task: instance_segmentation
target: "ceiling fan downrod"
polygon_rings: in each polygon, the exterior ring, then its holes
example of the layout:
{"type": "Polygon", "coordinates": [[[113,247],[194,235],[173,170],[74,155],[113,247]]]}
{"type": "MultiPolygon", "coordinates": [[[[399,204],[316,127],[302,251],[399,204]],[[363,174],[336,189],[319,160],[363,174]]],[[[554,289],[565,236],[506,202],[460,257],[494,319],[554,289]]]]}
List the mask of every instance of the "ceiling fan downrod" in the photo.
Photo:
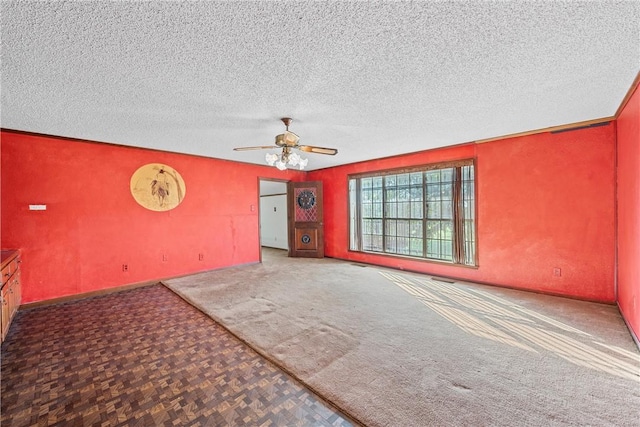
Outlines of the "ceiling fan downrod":
{"type": "Polygon", "coordinates": [[[288,128],[292,120],[293,119],[288,117],[284,117],[280,120],[285,124],[286,128],[286,131],[288,131],[288,128]]]}

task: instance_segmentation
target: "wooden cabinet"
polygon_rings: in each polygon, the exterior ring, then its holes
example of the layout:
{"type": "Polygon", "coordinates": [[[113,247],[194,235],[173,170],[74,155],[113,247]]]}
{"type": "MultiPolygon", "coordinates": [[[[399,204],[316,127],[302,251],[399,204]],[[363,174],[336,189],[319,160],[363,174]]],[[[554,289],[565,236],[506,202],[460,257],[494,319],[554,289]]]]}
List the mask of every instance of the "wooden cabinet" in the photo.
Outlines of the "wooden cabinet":
{"type": "Polygon", "coordinates": [[[2,250],[1,255],[2,267],[1,265],[2,283],[0,293],[0,303],[1,313],[0,320],[1,338],[3,342],[8,332],[11,322],[17,311],[21,301],[20,260],[19,252],[15,250],[2,250]]]}

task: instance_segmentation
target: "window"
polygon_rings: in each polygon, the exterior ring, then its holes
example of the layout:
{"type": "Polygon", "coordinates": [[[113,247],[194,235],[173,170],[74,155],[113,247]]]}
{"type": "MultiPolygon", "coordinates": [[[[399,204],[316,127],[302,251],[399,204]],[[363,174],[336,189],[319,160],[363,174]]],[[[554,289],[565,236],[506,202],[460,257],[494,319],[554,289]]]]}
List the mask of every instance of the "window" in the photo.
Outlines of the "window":
{"type": "Polygon", "coordinates": [[[475,249],[476,245],[475,228],[475,184],[474,165],[472,159],[458,162],[425,166],[408,170],[383,172],[349,177],[350,227],[350,250],[391,254],[469,265],[476,265],[475,249]]]}

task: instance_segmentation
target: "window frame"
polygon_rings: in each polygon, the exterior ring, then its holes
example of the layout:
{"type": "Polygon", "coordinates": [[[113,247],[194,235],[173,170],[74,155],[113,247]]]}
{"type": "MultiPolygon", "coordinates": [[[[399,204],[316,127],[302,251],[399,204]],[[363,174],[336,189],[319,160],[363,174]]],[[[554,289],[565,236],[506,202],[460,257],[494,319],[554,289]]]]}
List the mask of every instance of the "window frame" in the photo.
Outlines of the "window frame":
{"type": "MultiPolygon", "coordinates": [[[[402,167],[347,175],[348,244],[349,252],[368,254],[388,257],[408,259],[413,261],[434,263],[475,269],[479,268],[478,259],[478,206],[477,191],[478,193],[476,159],[472,158],[425,164],[408,167],[402,167]],[[383,180],[382,189],[382,224],[387,220],[385,214],[386,195],[385,178],[390,175],[410,174],[417,172],[423,173],[423,180],[421,186],[423,194],[422,203],[423,241],[423,256],[402,254],[385,252],[385,240],[389,237],[394,237],[385,234],[383,224],[382,239],[382,251],[367,250],[363,249],[362,208],[362,191],[361,184],[363,178],[379,177],[383,180]],[[453,172],[456,176],[451,182],[459,188],[452,190],[452,216],[451,221],[453,225],[452,248],[451,260],[436,258],[427,258],[427,248],[428,243],[426,226],[428,221],[427,188],[424,172],[453,168],[453,172]],[[462,166],[473,166],[473,223],[472,227],[473,239],[473,253],[470,260],[465,258],[464,246],[468,247],[468,243],[465,239],[464,223],[465,219],[464,214],[460,215],[463,208],[462,171],[462,166]],[[352,189],[352,180],[357,188],[352,189]],[[352,197],[352,192],[355,192],[355,202],[352,197]],[[351,215],[355,206],[356,214],[351,215]]],[[[407,221],[414,219],[410,215],[407,221]]],[[[390,220],[398,219],[395,217],[390,220]]]]}

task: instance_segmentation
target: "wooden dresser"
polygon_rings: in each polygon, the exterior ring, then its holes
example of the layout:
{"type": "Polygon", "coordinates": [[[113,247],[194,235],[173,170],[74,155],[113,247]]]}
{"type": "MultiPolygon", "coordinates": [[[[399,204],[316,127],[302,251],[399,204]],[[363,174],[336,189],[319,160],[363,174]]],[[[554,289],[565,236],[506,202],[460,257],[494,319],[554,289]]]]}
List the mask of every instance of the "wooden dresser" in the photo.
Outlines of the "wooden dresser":
{"type": "Polygon", "coordinates": [[[1,265],[2,283],[0,291],[1,313],[1,318],[0,322],[1,330],[1,340],[4,341],[8,331],[11,322],[17,311],[21,301],[20,261],[20,253],[16,250],[1,250],[1,265]]]}

